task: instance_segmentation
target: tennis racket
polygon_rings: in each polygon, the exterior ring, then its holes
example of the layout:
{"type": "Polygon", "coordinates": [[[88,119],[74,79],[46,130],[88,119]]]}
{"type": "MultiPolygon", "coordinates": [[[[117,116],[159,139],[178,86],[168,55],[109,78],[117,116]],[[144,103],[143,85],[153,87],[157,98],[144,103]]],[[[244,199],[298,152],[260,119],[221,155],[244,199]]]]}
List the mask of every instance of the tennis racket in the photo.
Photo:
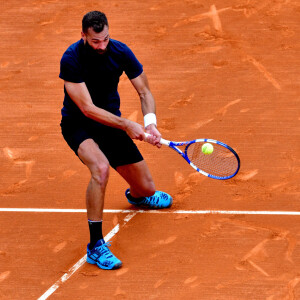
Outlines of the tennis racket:
{"type": "MultiPolygon", "coordinates": [[[[229,146],[223,143],[216,140],[210,139],[198,139],[190,141],[180,142],[169,141],[161,138],[160,143],[171,148],[181,155],[195,170],[204,175],[211,178],[220,180],[224,180],[229,179],[233,177],[238,173],[240,166],[240,160],[238,154],[229,146]],[[202,147],[204,143],[209,143],[213,145],[213,152],[210,154],[204,154],[202,151],[202,147]],[[185,146],[182,152],[178,147],[185,146]]],[[[149,133],[145,133],[146,137],[152,136],[149,133]]]]}

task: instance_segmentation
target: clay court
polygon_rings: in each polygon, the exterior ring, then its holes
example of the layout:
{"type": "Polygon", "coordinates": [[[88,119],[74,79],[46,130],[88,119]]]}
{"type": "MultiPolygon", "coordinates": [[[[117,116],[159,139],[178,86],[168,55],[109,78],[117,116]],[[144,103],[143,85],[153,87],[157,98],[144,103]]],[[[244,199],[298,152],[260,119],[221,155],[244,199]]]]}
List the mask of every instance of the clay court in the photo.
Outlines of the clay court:
{"type": "MultiPolygon", "coordinates": [[[[0,88],[1,102],[0,161],[1,165],[0,186],[0,299],[155,299],[280,300],[300,299],[300,174],[299,145],[300,3],[295,0],[227,0],[105,1],[12,0],[1,3],[0,88]],[[177,141],[207,138],[219,140],[233,147],[241,158],[241,169],[237,176],[225,181],[210,179],[196,172],[177,154],[166,147],[159,149],[140,141],[136,142],[149,166],[158,188],[172,195],[175,204],[165,211],[139,211],[129,204],[123,194],[128,185],[112,168],[107,190],[104,215],[104,232],[107,240],[111,240],[113,253],[123,261],[123,268],[113,271],[105,271],[84,262],[89,235],[85,209],[85,192],[90,176],[88,170],[67,146],[60,133],[60,111],[63,99],[63,81],[58,78],[60,59],[67,47],[80,39],[82,15],[91,10],[105,11],[109,21],[111,37],[127,44],[142,63],[157,104],[158,127],[164,138],[177,141]]],[[[122,116],[143,124],[138,96],[127,77],[122,75],[119,87],[122,116]]]]}

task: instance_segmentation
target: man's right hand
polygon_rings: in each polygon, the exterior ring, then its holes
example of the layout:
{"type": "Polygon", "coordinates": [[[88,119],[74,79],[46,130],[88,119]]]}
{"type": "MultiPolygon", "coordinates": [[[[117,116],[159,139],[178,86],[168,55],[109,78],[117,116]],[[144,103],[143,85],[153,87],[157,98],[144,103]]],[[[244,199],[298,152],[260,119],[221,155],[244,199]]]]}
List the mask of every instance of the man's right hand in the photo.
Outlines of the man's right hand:
{"type": "Polygon", "coordinates": [[[126,119],[125,131],[131,139],[136,139],[141,140],[141,141],[145,139],[145,136],[143,126],[137,123],[130,120],[126,119]]]}

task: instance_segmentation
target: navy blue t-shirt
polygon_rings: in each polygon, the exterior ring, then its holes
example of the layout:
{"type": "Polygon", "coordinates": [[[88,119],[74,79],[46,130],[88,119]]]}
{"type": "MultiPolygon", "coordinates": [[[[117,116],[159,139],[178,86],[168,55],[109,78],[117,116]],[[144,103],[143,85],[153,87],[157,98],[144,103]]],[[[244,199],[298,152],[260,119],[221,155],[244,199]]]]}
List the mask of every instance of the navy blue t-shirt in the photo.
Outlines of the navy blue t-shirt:
{"type": "MultiPolygon", "coordinates": [[[[129,79],[137,78],[143,71],[143,67],[128,46],[116,40],[110,39],[107,47],[107,51],[103,54],[99,54],[81,39],[69,47],[63,55],[61,60],[59,77],[67,81],[77,83],[85,82],[91,96],[93,103],[98,107],[106,110],[120,117],[120,98],[117,90],[120,77],[124,70],[129,79]]],[[[62,116],[80,117],[84,116],[76,104],[72,100],[64,88],[65,96],[62,111],[61,109],[62,116]]]]}

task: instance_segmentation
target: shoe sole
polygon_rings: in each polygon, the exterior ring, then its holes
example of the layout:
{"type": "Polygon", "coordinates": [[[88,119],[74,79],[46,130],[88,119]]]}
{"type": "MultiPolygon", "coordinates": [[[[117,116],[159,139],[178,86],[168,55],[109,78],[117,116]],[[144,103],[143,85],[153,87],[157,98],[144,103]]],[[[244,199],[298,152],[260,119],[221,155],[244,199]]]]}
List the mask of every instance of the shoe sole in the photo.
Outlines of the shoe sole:
{"type": "Polygon", "coordinates": [[[107,267],[100,264],[87,256],[86,262],[87,261],[89,263],[95,265],[96,263],[98,267],[102,269],[109,270],[117,269],[121,267],[122,266],[122,262],[116,264],[112,267],[107,267]]]}
{"type": "Polygon", "coordinates": [[[171,207],[172,203],[172,200],[171,203],[167,206],[162,207],[156,206],[152,206],[150,207],[149,205],[136,203],[131,201],[127,198],[128,202],[133,205],[136,206],[147,209],[162,209],[171,207]]]}
{"type": "Polygon", "coordinates": [[[122,262],[115,264],[112,268],[103,266],[97,263],[97,266],[102,269],[108,270],[112,270],[120,268],[122,266],[122,262]]]}

